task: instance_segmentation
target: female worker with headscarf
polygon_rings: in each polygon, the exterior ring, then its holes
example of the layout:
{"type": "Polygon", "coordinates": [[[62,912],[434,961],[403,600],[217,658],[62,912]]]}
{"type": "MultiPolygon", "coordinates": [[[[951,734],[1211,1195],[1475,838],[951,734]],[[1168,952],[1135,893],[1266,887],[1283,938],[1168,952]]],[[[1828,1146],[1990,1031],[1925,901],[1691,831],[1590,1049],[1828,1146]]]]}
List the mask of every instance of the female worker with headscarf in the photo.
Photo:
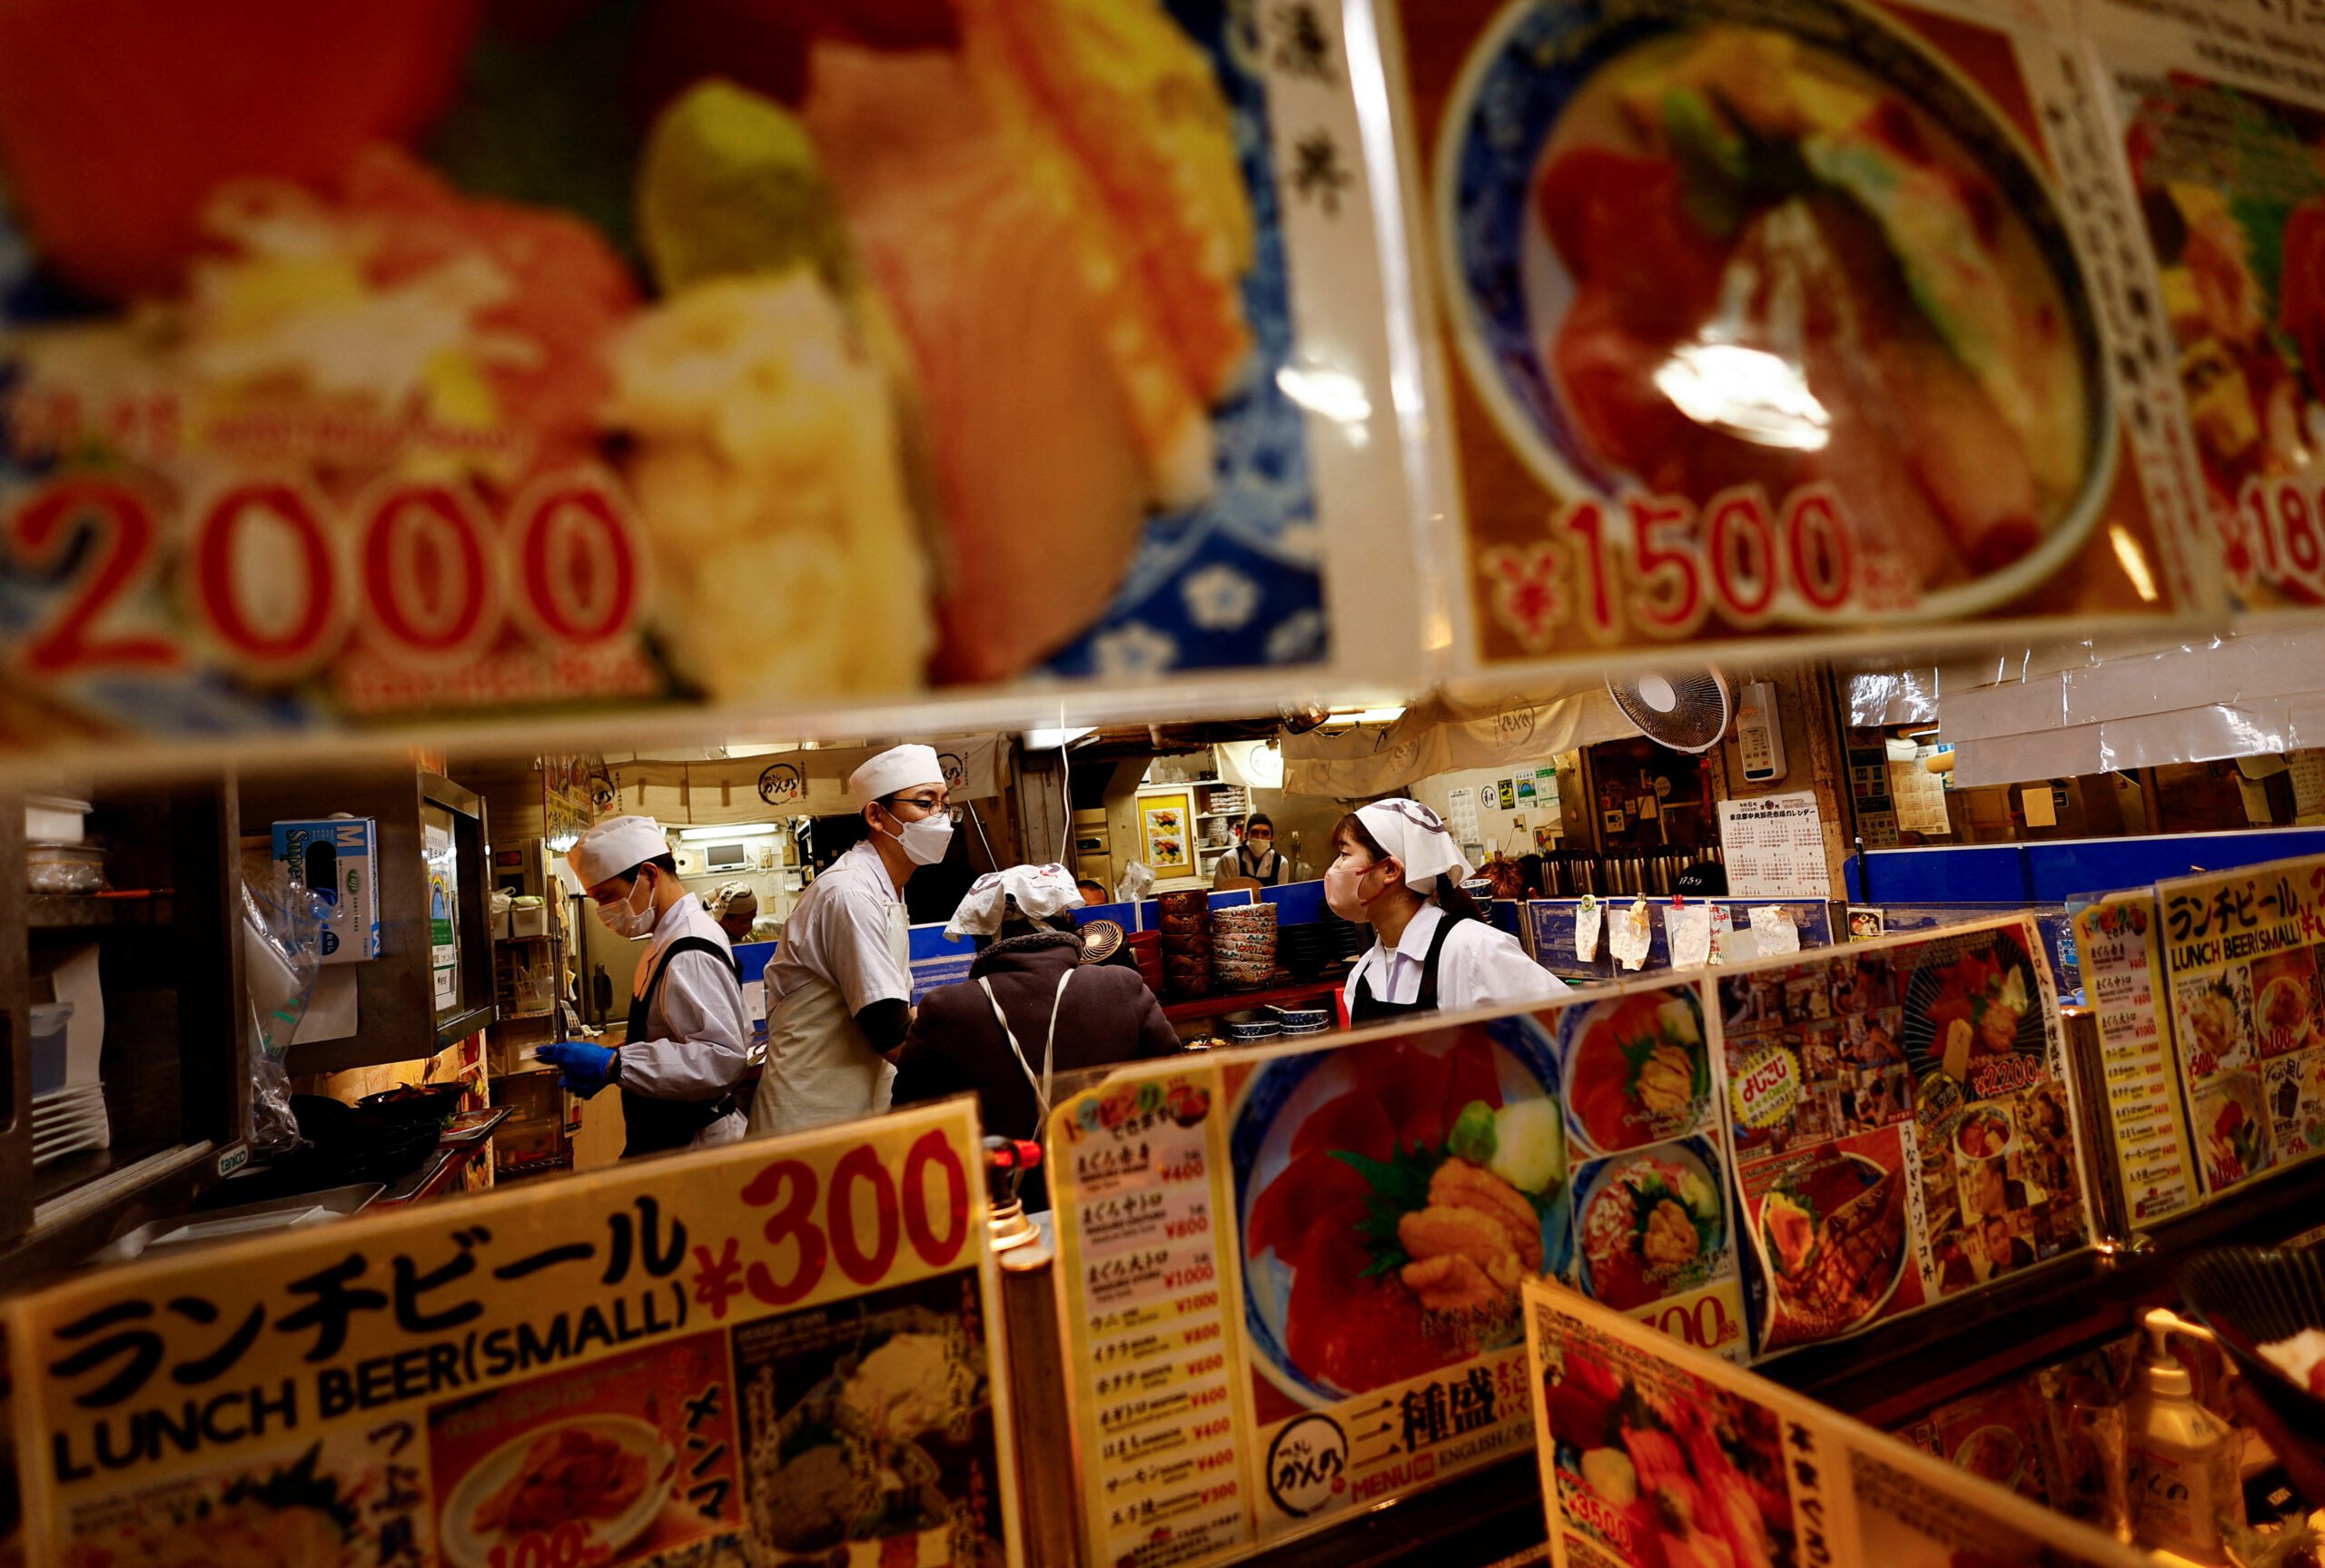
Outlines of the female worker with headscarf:
{"type": "MultiPolygon", "coordinates": [[[[1176,1053],[1180,1039],[1135,969],[1090,962],[1067,912],[1083,902],[1071,876],[1059,865],[1019,865],[978,879],[946,927],[948,936],[975,935],[981,950],[965,981],[934,989],[925,998],[898,1059],[894,1099],[900,1104],[974,1091],[985,1133],[1038,1140],[1045,1129],[1056,1074],[1176,1053]]],[[[1038,1169],[1027,1175],[1019,1194],[1029,1212],[1047,1209],[1046,1186],[1038,1169]]]]}
{"type": "Polygon", "coordinates": [[[926,745],[904,745],[874,755],[854,771],[847,783],[871,833],[817,876],[790,912],[780,944],[765,970],[768,1025],[765,1072],[751,1102],[749,1129],[754,1136],[787,1132],[885,1112],[895,1071],[890,1062],[911,1022],[911,978],[905,885],[917,869],[944,860],[957,819],[937,754],[926,745]]]}
{"type": "Polygon", "coordinates": [[[1336,857],[1324,875],[1326,902],[1341,918],[1371,924],[1377,939],[1348,977],[1342,998],[1343,1015],[1352,1028],[1411,1015],[1547,1001],[1568,988],[1526,954],[1514,937],[1489,925],[1460,883],[1471,872],[1445,823],[1432,809],[1409,799],[1394,798],[1369,804],[1341,818],[1332,835],[1336,857]]]}
{"type": "Polygon", "coordinates": [[[747,882],[734,881],[723,884],[715,890],[707,903],[708,912],[735,946],[748,942],[758,912],[756,892],[747,882]]]}
{"type": "Polygon", "coordinates": [[[638,965],[625,1040],[618,1050],[591,1041],[562,1040],[538,1048],[536,1059],[559,1070],[564,1086],[588,1099],[610,1083],[619,1086],[626,1129],[625,1159],[689,1147],[709,1147],[738,1140],[746,1129],[735,1091],[748,1065],[751,1031],[727,938],[698,899],[682,886],[660,826],[650,817],[626,814],[594,825],[569,852],[569,863],[608,930],[618,936],[652,942],[638,965]]]}

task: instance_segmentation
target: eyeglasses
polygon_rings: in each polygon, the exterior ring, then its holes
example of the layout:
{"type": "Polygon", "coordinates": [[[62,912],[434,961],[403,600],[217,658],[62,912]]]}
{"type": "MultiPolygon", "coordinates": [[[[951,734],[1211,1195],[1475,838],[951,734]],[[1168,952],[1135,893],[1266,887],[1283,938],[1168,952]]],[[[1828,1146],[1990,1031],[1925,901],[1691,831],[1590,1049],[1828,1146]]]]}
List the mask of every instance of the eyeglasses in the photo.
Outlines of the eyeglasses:
{"type": "Polygon", "coordinates": [[[892,797],[886,802],[891,807],[901,804],[913,806],[918,810],[923,819],[940,814],[957,826],[964,819],[965,807],[956,805],[950,805],[938,797],[892,797]]]}

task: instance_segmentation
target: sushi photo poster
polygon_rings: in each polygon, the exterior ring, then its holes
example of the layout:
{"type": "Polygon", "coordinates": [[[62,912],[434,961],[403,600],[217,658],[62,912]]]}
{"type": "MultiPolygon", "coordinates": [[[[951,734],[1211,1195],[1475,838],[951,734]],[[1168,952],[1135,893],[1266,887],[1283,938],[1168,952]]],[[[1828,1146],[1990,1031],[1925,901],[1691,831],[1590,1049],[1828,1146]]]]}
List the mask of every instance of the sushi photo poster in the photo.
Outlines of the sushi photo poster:
{"type": "Polygon", "coordinates": [[[1954,1568],[1964,1563],[2044,1563],[2076,1568],[2134,1568],[2149,1559],[2104,1534],[1816,1403],[1769,1379],[1673,1341],[1573,1293],[1534,1281],[1525,1287],[1529,1375],[1552,1568],[1655,1568],[1668,1561],[1797,1564],[1878,1563],[1886,1568],[1954,1568]]]}
{"type": "Polygon", "coordinates": [[[2143,361],[2113,232],[2136,221],[2073,37],[1965,0],[1379,0],[1430,401],[1433,486],[1449,521],[1438,558],[1458,617],[1453,663],[1470,675],[1754,638],[1816,647],[1875,646],[1905,624],[1933,638],[1969,636],[1964,625],[2152,626],[2216,609],[2219,597],[2190,567],[2196,498],[2178,457],[2184,429],[2138,389],[2168,370],[2143,361]]]}
{"type": "Polygon", "coordinates": [[[2320,1021],[2319,946],[2325,942],[2325,857],[2309,857],[2159,883],[2154,890],[2178,1070],[2202,1195],[2215,1197],[2271,1169],[2310,1157],[2325,1147],[2325,1022],[2320,1021]]]}
{"type": "Polygon", "coordinates": [[[1724,967],[1704,981],[1714,996],[1721,1087],[1746,1257],[1756,1356],[1845,1336],[2089,1244],[2091,1223],[2080,1177],[2078,1126],[2053,987],[2033,922],[2022,915],[1724,967]]]}
{"type": "Polygon", "coordinates": [[[315,1228],[159,1251],[2,1304],[28,1562],[142,1560],[167,1546],[217,1561],[353,1562],[504,1568],[511,1563],[681,1565],[738,1553],[764,1562],[826,1562],[835,1552],[917,1563],[1022,1563],[1004,1358],[978,1130],[970,1103],[961,1100],[849,1128],[761,1141],[315,1228]]]}
{"type": "Polygon", "coordinates": [[[1181,0],[916,0],[730,7],[577,0],[544,6],[430,0],[288,24],[270,5],[227,0],[199,25],[163,11],[112,29],[0,15],[0,635],[21,685],[0,743],[213,746],[261,729],[283,745],[316,731],[521,720],[537,726],[610,712],[816,715],[966,687],[1112,696],[1177,681],[1276,706],[1286,678],[1420,685],[1420,585],[1379,561],[1412,558],[1410,509],[1388,382],[1386,310],[1339,7],[1181,0]],[[292,85],[252,99],[234,71],[292,85]]]}
{"type": "Polygon", "coordinates": [[[1704,1349],[1740,1357],[1747,1347],[1737,1236],[1700,991],[1671,982],[1610,988],[1568,1008],[1356,1034],[1323,1045],[1122,1069],[1059,1100],[1051,1119],[1051,1173],[1089,1560],[1195,1565],[1232,1558],[1522,1448],[1528,1435],[1518,1287],[1528,1277],[1558,1277],[1704,1349]]]}

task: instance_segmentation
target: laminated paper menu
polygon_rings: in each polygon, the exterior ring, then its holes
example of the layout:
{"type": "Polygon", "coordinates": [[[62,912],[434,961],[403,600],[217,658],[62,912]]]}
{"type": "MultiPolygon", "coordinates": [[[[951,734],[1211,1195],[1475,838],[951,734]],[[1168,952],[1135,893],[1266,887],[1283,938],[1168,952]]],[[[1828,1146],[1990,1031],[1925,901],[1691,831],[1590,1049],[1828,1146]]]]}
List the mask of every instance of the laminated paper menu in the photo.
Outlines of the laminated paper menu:
{"type": "Polygon", "coordinates": [[[516,1564],[871,1561],[975,1566],[1017,1562],[1015,1482],[976,1124],[965,1101],[842,1129],[758,1142],[268,1238],[193,1247],[84,1276],[4,1305],[30,1563],[156,1561],[164,1548],[216,1561],[514,1568],[516,1564]]]}
{"type": "Polygon", "coordinates": [[[2157,901],[2145,891],[2106,896],[2076,912],[2073,930],[2090,1005],[2098,1021],[2112,1139],[2130,1218],[2135,1225],[2152,1223],[2188,1208],[2197,1198],[2196,1163],[2191,1159],[2180,1064],[2172,1045],[2157,901]]]}
{"type": "Polygon", "coordinates": [[[1398,0],[1389,27],[1412,249],[1426,280],[1434,395],[1430,424],[1444,459],[1456,662],[1473,669],[1599,656],[1604,650],[1784,635],[1871,645],[1900,622],[2154,620],[2201,604],[2180,573],[2194,499],[2152,409],[2129,399],[2141,363],[2108,220],[2134,221],[2073,46],[1982,0],[1398,0]]]}
{"type": "Polygon", "coordinates": [[[1797,1565],[1878,1564],[1883,1568],[2141,1568],[2149,1559],[2104,1535],[1739,1367],[1682,1347],[1565,1290],[1529,1284],[1526,1295],[1537,1443],[1553,1568],[1655,1568],[1678,1561],[1797,1565]]]}
{"type": "Polygon", "coordinates": [[[2320,1024],[2319,945],[2325,941],[2325,857],[2311,857],[2160,883],[2156,888],[2178,1058],[2202,1193],[2212,1197],[2272,1168],[2325,1149],[2325,1024],[2320,1024]]]}
{"type": "Polygon", "coordinates": [[[1950,928],[1941,935],[1882,938],[1793,960],[1765,960],[1716,974],[1724,1080],[1757,1353],[1845,1336],[2086,1243],[2089,1228],[2054,998],[2032,922],[2023,917],[1950,928]]]}
{"type": "Polygon", "coordinates": [[[1692,987],[1633,988],[1566,1010],[1184,1066],[1131,1068],[1061,1103],[1052,1118],[1053,1172],[1089,1560],[1139,1564],[1215,1563],[1508,1453],[1526,1440],[1519,1283],[1544,1273],[1567,1278],[1647,1324],[1727,1355],[1744,1350],[1744,1312],[1707,1031],[1692,987]]]}

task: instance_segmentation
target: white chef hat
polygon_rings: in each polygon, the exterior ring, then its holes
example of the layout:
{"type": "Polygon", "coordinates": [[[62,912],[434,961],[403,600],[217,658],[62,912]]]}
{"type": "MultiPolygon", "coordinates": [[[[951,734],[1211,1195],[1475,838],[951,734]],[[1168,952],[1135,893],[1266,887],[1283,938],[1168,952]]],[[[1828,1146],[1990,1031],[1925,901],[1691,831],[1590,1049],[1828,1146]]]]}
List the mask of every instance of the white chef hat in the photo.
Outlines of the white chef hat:
{"type": "Polygon", "coordinates": [[[1355,815],[1388,855],[1395,857],[1403,865],[1407,886],[1424,894],[1433,890],[1440,874],[1450,873],[1458,882],[1469,876],[1472,869],[1462,855],[1451,832],[1434,810],[1416,801],[1400,797],[1376,802],[1360,808],[1355,815]]]}
{"type": "Polygon", "coordinates": [[[639,863],[670,853],[660,825],[648,815],[623,815],[605,820],[590,827],[567,853],[569,863],[585,890],[628,873],[639,863]]]}
{"type": "Polygon", "coordinates": [[[989,935],[1000,930],[1008,901],[1014,899],[1022,913],[1042,921],[1084,903],[1073,873],[1059,864],[1031,865],[1021,864],[980,876],[962,900],[945,928],[948,936],[989,935]]]}
{"type": "Polygon", "coordinates": [[[903,744],[868,758],[849,775],[848,786],[860,806],[916,785],[944,784],[944,771],[934,748],[924,745],[903,744]]]}
{"type": "Polygon", "coordinates": [[[747,882],[738,880],[724,883],[716,889],[707,903],[708,912],[714,919],[724,919],[728,912],[740,907],[757,911],[757,899],[755,891],[747,882]]]}

